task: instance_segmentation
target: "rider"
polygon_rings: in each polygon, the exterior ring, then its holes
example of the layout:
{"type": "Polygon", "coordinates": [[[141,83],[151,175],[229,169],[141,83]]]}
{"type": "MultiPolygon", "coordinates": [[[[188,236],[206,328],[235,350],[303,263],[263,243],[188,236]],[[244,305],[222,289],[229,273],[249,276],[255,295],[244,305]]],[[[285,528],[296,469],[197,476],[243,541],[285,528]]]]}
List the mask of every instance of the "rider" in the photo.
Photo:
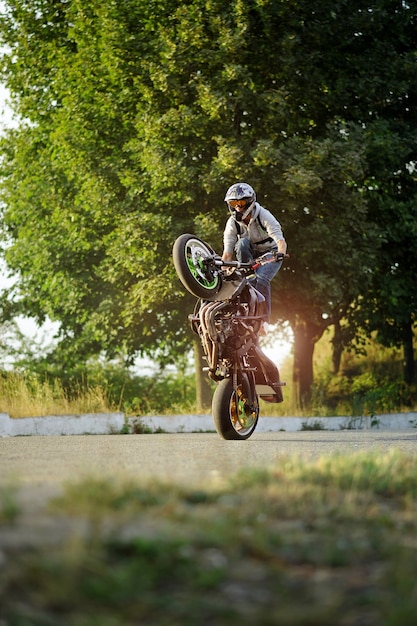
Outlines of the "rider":
{"type": "MultiPolygon", "coordinates": [[[[278,252],[286,255],[287,247],[280,224],[269,211],[256,202],[256,195],[254,190],[249,184],[243,182],[232,185],[227,191],[225,199],[231,214],[225,225],[224,236],[224,248],[222,259],[231,262],[234,251],[239,262],[247,262],[267,252],[278,252]]],[[[262,265],[255,270],[255,277],[253,284],[265,297],[269,318],[271,306],[271,291],[270,282],[282,266],[282,261],[269,263],[262,265]]]]}

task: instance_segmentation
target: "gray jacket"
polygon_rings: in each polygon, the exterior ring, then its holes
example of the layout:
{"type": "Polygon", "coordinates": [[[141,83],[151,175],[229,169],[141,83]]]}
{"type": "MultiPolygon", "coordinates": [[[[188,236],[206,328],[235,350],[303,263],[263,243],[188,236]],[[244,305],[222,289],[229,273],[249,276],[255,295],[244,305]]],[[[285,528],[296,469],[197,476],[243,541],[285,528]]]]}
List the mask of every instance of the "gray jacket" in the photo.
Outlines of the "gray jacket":
{"type": "Polygon", "coordinates": [[[257,203],[255,203],[255,207],[252,211],[250,221],[247,226],[243,221],[238,223],[231,215],[226,223],[224,233],[224,252],[233,253],[235,245],[239,237],[245,237],[249,239],[255,250],[257,256],[272,249],[276,249],[278,245],[278,241],[284,239],[282,229],[280,224],[270,212],[257,203]]]}

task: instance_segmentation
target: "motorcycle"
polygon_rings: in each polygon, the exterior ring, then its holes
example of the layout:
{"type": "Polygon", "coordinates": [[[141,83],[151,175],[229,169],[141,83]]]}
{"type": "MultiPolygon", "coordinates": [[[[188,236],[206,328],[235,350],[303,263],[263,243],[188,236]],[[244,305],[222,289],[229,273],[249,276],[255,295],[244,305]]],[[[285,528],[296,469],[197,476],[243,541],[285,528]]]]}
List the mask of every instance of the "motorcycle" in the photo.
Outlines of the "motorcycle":
{"type": "Polygon", "coordinates": [[[259,398],[267,402],[278,403],[283,401],[282,387],[287,383],[281,382],[277,366],[265,355],[259,344],[259,336],[268,317],[265,298],[251,283],[256,268],[263,264],[282,260],[286,256],[278,253],[267,253],[258,258],[246,263],[222,260],[208,244],[192,234],[183,234],[175,241],[172,253],[175,270],[184,287],[198,299],[193,313],[188,316],[192,331],[199,336],[207,364],[203,369],[217,385],[212,399],[212,416],[216,430],[220,436],[227,440],[247,440],[253,433],[258,423],[260,407],[259,398]]]}

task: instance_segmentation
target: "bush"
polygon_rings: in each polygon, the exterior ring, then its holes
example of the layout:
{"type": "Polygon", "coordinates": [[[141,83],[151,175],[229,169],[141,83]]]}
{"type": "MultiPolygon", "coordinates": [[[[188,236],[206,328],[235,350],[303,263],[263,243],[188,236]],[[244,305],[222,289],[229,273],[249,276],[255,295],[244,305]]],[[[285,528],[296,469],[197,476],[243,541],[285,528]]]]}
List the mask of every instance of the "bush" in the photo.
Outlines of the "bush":
{"type": "Polygon", "coordinates": [[[311,406],[307,409],[311,415],[350,415],[354,416],[369,415],[414,409],[417,405],[417,387],[405,384],[403,380],[403,364],[401,350],[385,348],[371,338],[366,345],[366,354],[345,353],[342,360],[340,373],[335,375],[331,372],[330,359],[331,348],[330,335],[322,338],[315,348],[315,381],[312,391],[311,406]]]}

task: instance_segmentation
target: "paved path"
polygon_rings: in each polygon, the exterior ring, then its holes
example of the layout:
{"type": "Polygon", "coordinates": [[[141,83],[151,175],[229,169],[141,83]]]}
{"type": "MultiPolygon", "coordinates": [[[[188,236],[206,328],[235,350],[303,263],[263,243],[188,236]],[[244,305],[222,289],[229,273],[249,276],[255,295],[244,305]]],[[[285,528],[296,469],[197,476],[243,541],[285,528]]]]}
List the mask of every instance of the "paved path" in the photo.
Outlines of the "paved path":
{"type": "Polygon", "coordinates": [[[396,431],[316,431],[255,433],[248,441],[224,441],[215,433],[154,434],[150,435],[115,435],[49,436],[17,437],[0,439],[0,484],[14,482],[34,488],[44,485],[58,486],[65,482],[78,480],[87,475],[100,476],[126,475],[144,479],[156,479],[197,484],[233,474],[243,467],[261,467],[276,463],[284,456],[298,456],[306,461],[324,455],[354,453],[366,450],[376,450],[383,454],[394,448],[413,455],[417,455],[417,429],[396,431]]]}
{"type": "Polygon", "coordinates": [[[294,456],[309,460],[325,455],[358,453],[367,450],[375,450],[382,455],[394,449],[413,455],[417,455],[417,429],[396,431],[316,431],[256,433],[247,441],[224,441],[217,434],[203,433],[128,435],[39,436],[0,438],[0,507],[10,485],[20,513],[17,521],[10,526],[2,526],[0,536],[0,561],[3,550],[24,550],[39,545],[56,545],[72,535],[74,531],[70,517],[49,514],[46,504],[50,498],[61,493],[64,483],[77,482],[87,476],[101,477],[128,476],[141,480],[155,479],[193,485],[209,484],[214,485],[244,468],[269,466],[278,463],[285,457],[294,456]]]}

